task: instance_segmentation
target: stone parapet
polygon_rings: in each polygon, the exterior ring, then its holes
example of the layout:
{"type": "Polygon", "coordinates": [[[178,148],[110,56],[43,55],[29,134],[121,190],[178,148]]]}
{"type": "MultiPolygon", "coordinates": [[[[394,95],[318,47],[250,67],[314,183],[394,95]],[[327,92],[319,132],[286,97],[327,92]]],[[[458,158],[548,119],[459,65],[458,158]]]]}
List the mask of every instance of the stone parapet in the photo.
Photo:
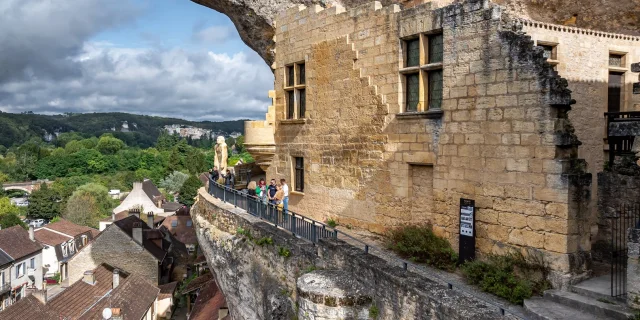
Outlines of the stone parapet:
{"type": "Polygon", "coordinates": [[[378,319],[456,320],[461,319],[513,319],[510,315],[505,316],[485,302],[467,294],[463,294],[419,275],[391,266],[385,261],[339,240],[322,239],[315,246],[242,211],[212,197],[202,188],[191,212],[200,246],[216,278],[216,282],[224,293],[231,313],[235,319],[292,319],[297,315],[300,319],[312,319],[314,315],[329,314],[354,314],[353,319],[368,319],[374,305],[378,319]],[[304,314],[295,308],[296,304],[308,311],[304,314]],[[314,285],[311,281],[323,281],[314,285]]]}

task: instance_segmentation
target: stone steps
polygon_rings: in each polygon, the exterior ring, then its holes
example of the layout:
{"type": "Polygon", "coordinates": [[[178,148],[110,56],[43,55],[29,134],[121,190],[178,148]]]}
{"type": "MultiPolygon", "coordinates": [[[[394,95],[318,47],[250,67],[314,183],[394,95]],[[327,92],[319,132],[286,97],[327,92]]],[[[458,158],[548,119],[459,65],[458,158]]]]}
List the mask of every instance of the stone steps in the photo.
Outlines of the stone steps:
{"type": "Polygon", "coordinates": [[[538,297],[526,300],[524,304],[526,310],[533,314],[533,319],[548,320],[577,319],[582,319],[589,320],[593,319],[610,320],[626,320],[635,315],[633,311],[625,306],[624,303],[610,299],[598,298],[582,295],[577,293],[557,290],[546,290],[543,297],[538,297]]]}
{"type": "Polygon", "coordinates": [[[528,319],[537,320],[563,320],[567,319],[584,320],[604,320],[604,319],[576,309],[539,297],[533,297],[535,298],[528,299],[524,301],[524,307],[529,313],[528,319]]]}

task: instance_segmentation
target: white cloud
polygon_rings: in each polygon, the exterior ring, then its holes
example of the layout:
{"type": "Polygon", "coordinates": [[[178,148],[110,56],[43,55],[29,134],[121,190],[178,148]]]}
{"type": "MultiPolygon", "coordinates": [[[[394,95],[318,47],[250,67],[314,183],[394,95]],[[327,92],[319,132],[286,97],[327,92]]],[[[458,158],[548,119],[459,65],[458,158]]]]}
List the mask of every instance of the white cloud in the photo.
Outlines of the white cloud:
{"type": "MultiPolygon", "coordinates": [[[[197,120],[214,120],[263,117],[269,102],[267,92],[273,86],[273,74],[255,52],[230,54],[209,52],[202,49],[158,48],[127,48],[104,42],[93,42],[89,40],[98,33],[133,21],[140,11],[130,0],[107,0],[55,1],[49,0],[0,0],[0,83],[0,110],[7,112],[33,111],[37,113],[86,112],[129,112],[153,115],[180,117],[197,120]]],[[[236,32],[228,27],[215,26],[206,28],[195,28],[191,39],[207,43],[224,41],[236,32]]]]}
{"type": "Polygon", "coordinates": [[[98,43],[87,43],[77,57],[71,58],[79,71],[79,75],[56,81],[45,79],[33,79],[0,84],[0,105],[3,111],[14,112],[29,111],[52,113],[71,112],[101,112],[114,111],[178,117],[197,120],[213,120],[262,117],[268,104],[267,92],[272,86],[273,76],[270,70],[255,53],[246,54],[241,52],[233,55],[172,49],[165,50],[120,48],[98,43]],[[16,100],[19,92],[29,93],[25,98],[16,100]]]}
{"type": "Polygon", "coordinates": [[[204,44],[217,44],[222,43],[228,40],[232,35],[232,31],[230,27],[224,26],[212,26],[199,30],[194,30],[193,34],[192,39],[196,42],[204,44]]]}

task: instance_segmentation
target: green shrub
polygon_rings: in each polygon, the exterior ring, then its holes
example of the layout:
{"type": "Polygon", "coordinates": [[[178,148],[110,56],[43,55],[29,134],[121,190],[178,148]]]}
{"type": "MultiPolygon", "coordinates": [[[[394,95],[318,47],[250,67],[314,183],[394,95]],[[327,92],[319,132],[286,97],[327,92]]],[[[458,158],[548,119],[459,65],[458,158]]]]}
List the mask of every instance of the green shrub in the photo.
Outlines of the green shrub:
{"type": "Polygon", "coordinates": [[[329,219],[326,221],[326,225],[330,227],[331,228],[336,228],[337,224],[338,225],[336,221],[333,219],[329,219]]]}
{"type": "Polygon", "coordinates": [[[479,286],[482,290],[496,295],[516,304],[522,304],[524,300],[529,298],[535,294],[540,294],[550,286],[546,278],[548,268],[541,262],[530,259],[526,259],[520,254],[512,253],[506,255],[498,256],[494,255],[487,257],[486,261],[474,261],[465,263],[462,267],[463,274],[470,283],[479,286]]]}
{"type": "Polygon", "coordinates": [[[278,255],[279,254],[281,256],[286,258],[290,257],[291,253],[291,252],[288,248],[284,247],[279,247],[278,255]]]}
{"type": "Polygon", "coordinates": [[[244,236],[250,240],[254,239],[253,238],[250,231],[243,229],[245,228],[239,227],[238,227],[236,231],[236,233],[242,236],[244,236]]]}
{"type": "Polygon", "coordinates": [[[263,237],[255,241],[256,244],[260,246],[267,245],[273,245],[273,239],[270,237],[263,237]]]}
{"type": "Polygon", "coordinates": [[[379,310],[377,306],[374,303],[369,309],[369,318],[374,319],[374,320],[378,318],[379,314],[379,310]]]}
{"type": "Polygon", "coordinates": [[[393,229],[388,234],[386,245],[388,249],[392,250],[402,257],[418,263],[424,263],[440,269],[451,271],[455,270],[458,259],[458,255],[451,247],[450,243],[446,239],[436,236],[433,232],[431,225],[408,225],[393,229]]]}

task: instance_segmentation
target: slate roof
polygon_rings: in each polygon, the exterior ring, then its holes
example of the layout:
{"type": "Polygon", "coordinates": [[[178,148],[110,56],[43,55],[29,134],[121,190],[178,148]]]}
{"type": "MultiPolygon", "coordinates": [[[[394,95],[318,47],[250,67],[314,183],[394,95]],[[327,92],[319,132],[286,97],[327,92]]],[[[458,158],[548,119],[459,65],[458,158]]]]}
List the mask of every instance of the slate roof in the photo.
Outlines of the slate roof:
{"type": "Polygon", "coordinates": [[[167,202],[162,205],[162,209],[166,210],[164,211],[167,212],[174,212],[179,210],[183,206],[181,203],[175,202],[167,202]]]}
{"type": "Polygon", "coordinates": [[[192,220],[190,216],[174,216],[176,215],[167,217],[163,222],[162,226],[166,227],[173,236],[179,241],[185,244],[197,244],[198,242],[196,232],[193,226],[192,220]],[[177,226],[173,228],[172,223],[177,220],[177,226]],[[187,225],[188,222],[192,222],[190,226],[187,225]]]}
{"type": "Polygon", "coordinates": [[[51,310],[33,295],[26,296],[17,302],[10,306],[0,313],[0,320],[30,319],[47,320],[58,320],[60,319],[56,313],[51,310]]]}
{"type": "MultiPolygon", "coordinates": [[[[67,317],[71,319],[76,319],[80,316],[110,290],[112,289],[113,275],[113,267],[106,264],[102,264],[94,270],[95,282],[93,285],[87,283],[80,279],[63,291],[48,301],[47,306],[57,314],[63,317],[67,317]]],[[[126,272],[120,272],[121,285],[127,277],[126,272]]]]}
{"type": "Polygon", "coordinates": [[[225,298],[221,290],[219,290],[214,280],[211,280],[203,286],[195,302],[189,317],[190,320],[201,320],[218,319],[219,309],[223,307],[226,303],[225,298]]]}
{"type": "Polygon", "coordinates": [[[1,249],[0,250],[0,267],[10,264],[15,260],[12,258],[6,253],[1,249]]]}
{"type": "Polygon", "coordinates": [[[181,293],[184,294],[188,293],[195,290],[199,289],[205,285],[205,284],[213,279],[212,273],[210,272],[209,272],[195,278],[183,289],[181,293]]]}
{"type": "Polygon", "coordinates": [[[0,230],[0,248],[14,260],[18,260],[24,257],[32,254],[38,251],[42,250],[42,246],[36,242],[30,240],[28,231],[17,225],[9,228],[0,230]]]}
{"type": "Polygon", "coordinates": [[[34,236],[37,241],[44,244],[51,246],[55,246],[62,243],[74,239],[70,236],[66,236],[47,229],[42,228],[34,231],[34,236]]]}
{"type": "Polygon", "coordinates": [[[158,297],[159,300],[170,298],[172,297],[176,290],[178,282],[174,281],[169,283],[158,286],[160,290],[158,297]]]}
{"type": "Polygon", "coordinates": [[[64,219],[60,219],[59,221],[49,224],[38,230],[44,229],[48,229],[60,232],[70,236],[70,237],[74,238],[77,236],[89,231],[91,232],[96,231],[95,229],[85,226],[78,225],[64,219]]]}
{"type": "MultiPolygon", "coordinates": [[[[116,214],[115,215],[115,221],[121,220],[128,217],[129,215],[128,211],[123,211],[116,214]]],[[[163,221],[166,217],[162,216],[156,214],[155,216],[154,214],[154,224],[157,224],[163,221]]],[[[113,222],[113,217],[109,217],[107,218],[100,220],[103,222],[113,222]]],[[[146,219],[146,214],[144,214],[142,218],[146,219]]]]}
{"type": "Polygon", "coordinates": [[[164,200],[165,198],[163,194],[160,191],[153,183],[150,179],[144,179],[142,185],[143,190],[148,197],[155,203],[160,199],[164,200]]]}
{"type": "Polygon", "coordinates": [[[153,238],[155,238],[160,231],[152,229],[142,220],[134,216],[129,216],[129,217],[113,222],[124,232],[132,238],[133,228],[135,223],[139,223],[143,231],[143,247],[154,256],[157,260],[162,261],[165,257],[167,253],[158,244],[154,243],[153,238]]]}
{"type": "Polygon", "coordinates": [[[110,296],[103,298],[78,318],[79,320],[92,319],[102,319],[102,311],[108,307],[120,309],[123,319],[141,319],[157,299],[160,289],[146,280],[141,276],[132,273],[125,281],[121,281],[118,287],[111,292],[110,296]]]}

